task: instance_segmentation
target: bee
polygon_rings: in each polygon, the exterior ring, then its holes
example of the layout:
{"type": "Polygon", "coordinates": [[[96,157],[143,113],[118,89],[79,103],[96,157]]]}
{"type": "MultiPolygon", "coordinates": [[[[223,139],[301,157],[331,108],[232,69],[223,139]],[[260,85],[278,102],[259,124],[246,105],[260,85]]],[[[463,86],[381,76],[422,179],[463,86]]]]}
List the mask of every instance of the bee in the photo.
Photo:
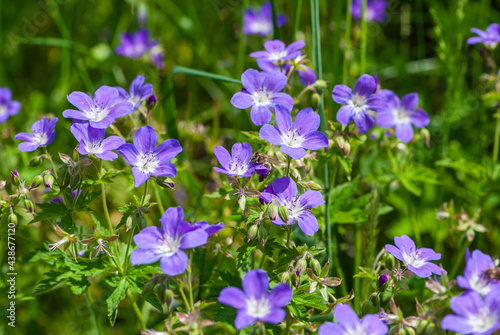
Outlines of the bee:
{"type": "Polygon", "coordinates": [[[500,280],[500,267],[497,267],[493,268],[487,268],[484,272],[483,274],[486,278],[494,280],[500,280]]]}
{"type": "Polygon", "coordinates": [[[252,157],[251,161],[261,165],[268,169],[268,173],[267,173],[263,175],[259,175],[259,182],[262,182],[266,180],[270,173],[272,168],[272,164],[277,164],[281,161],[273,157],[269,157],[268,155],[262,153],[256,152],[252,155],[252,157]]]}

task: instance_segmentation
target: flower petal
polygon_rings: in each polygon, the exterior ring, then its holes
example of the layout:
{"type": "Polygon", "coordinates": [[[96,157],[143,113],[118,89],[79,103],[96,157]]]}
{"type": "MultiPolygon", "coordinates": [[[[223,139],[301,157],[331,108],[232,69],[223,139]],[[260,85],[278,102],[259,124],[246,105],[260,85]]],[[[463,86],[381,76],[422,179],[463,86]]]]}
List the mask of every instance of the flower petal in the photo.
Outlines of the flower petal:
{"type": "Polygon", "coordinates": [[[365,315],[361,321],[362,328],[364,329],[366,334],[375,335],[385,335],[389,332],[389,328],[377,315],[371,314],[367,314],[369,315],[365,315]]]}
{"type": "Polygon", "coordinates": [[[336,116],[337,121],[344,126],[346,126],[352,121],[354,117],[353,108],[349,105],[345,105],[340,108],[337,113],[336,116]]]}
{"type": "Polygon", "coordinates": [[[413,139],[414,133],[411,123],[407,122],[405,123],[400,123],[396,124],[395,129],[395,135],[398,140],[402,142],[407,143],[411,141],[413,139]]]}
{"type": "Polygon", "coordinates": [[[279,284],[273,288],[269,294],[268,297],[269,302],[272,307],[284,307],[289,304],[292,298],[293,292],[291,288],[288,284],[279,284]]]}
{"type": "Polygon", "coordinates": [[[193,248],[206,244],[208,239],[208,235],[204,230],[200,229],[197,229],[183,234],[180,241],[180,248],[182,249],[186,249],[193,248]]]}
{"type": "Polygon", "coordinates": [[[300,195],[298,199],[300,204],[300,207],[305,208],[310,208],[319,206],[325,203],[325,202],[321,193],[317,191],[311,190],[310,190],[300,195]]]}
{"type": "Polygon", "coordinates": [[[139,154],[133,144],[127,143],[125,143],[116,150],[118,154],[119,154],[131,165],[135,165],[137,162],[137,157],[139,154]]]}
{"type": "Polygon", "coordinates": [[[336,321],[340,324],[346,329],[356,329],[360,326],[360,322],[358,316],[348,304],[341,303],[343,304],[337,304],[334,309],[334,317],[336,321]]]}
{"type": "Polygon", "coordinates": [[[412,113],[411,112],[410,118],[413,125],[418,128],[422,128],[427,126],[429,124],[430,120],[429,116],[424,110],[420,109],[419,109],[412,113]]]}
{"type": "Polygon", "coordinates": [[[319,229],[318,224],[318,222],[315,216],[310,212],[306,210],[303,210],[299,216],[295,218],[299,226],[303,233],[309,236],[313,236],[319,229]]]}
{"type": "Polygon", "coordinates": [[[275,70],[268,72],[262,83],[262,87],[268,92],[278,92],[282,91],[285,87],[287,82],[287,77],[279,71],[275,70]]]}
{"type": "Polygon", "coordinates": [[[134,179],[134,186],[137,187],[141,186],[144,182],[150,178],[151,174],[152,173],[145,173],[141,171],[136,167],[134,167],[132,168],[132,172],[134,179]]]}
{"type": "Polygon", "coordinates": [[[266,323],[277,324],[281,323],[286,317],[286,311],[280,308],[272,308],[267,315],[264,316],[259,318],[259,320],[266,323]]]}
{"type": "Polygon", "coordinates": [[[231,165],[232,159],[229,153],[225,148],[221,146],[217,146],[213,151],[217,159],[221,165],[225,170],[229,170],[231,169],[231,165]]]}
{"type": "Polygon", "coordinates": [[[254,105],[255,103],[253,97],[249,93],[245,92],[236,92],[231,99],[231,104],[235,107],[241,109],[245,109],[250,107],[254,105]]]}
{"type": "Polygon", "coordinates": [[[304,148],[293,148],[286,145],[281,145],[280,150],[282,152],[286,154],[296,160],[300,159],[306,155],[306,152],[304,148]]]}
{"type": "Polygon", "coordinates": [[[239,309],[236,316],[235,323],[235,328],[239,330],[247,327],[251,325],[258,320],[255,317],[249,316],[246,311],[246,309],[239,309]]]}
{"type": "Polygon", "coordinates": [[[169,161],[175,157],[178,154],[183,151],[179,141],[174,139],[167,139],[156,148],[154,152],[157,160],[161,162],[164,161],[169,161]]]}
{"type": "Polygon", "coordinates": [[[333,322],[326,322],[319,327],[319,330],[318,335],[327,335],[338,334],[342,334],[344,333],[344,329],[338,324],[333,322]]]}
{"type": "Polygon", "coordinates": [[[404,258],[400,250],[394,246],[389,244],[385,245],[385,250],[391,254],[396,258],[404,262],[404,258]]]}
{"type": "Polygon", "coordinates": [[[67,99],[70,103],[81,111],[88,111],[92,110],[93,102],[90,96],[82,92],[74,91],[76,92],[74,92],[67,96],[67,99]]]}
{"type": "Polygon", "coordinates": [[[166,274],[170,276],[174,276],[182,273],[186,270],[188,263],[188,258],[186,254],[181,250],[169,257],[162,257],[160,260],[160,267],[162,271],[166,274]]]}
{"type": "Polygon", "coordinates": [[[131,264],[134,265],[149,264],[153,263],[157,261],[161,258],[161,255],[156,253],[152,250],[148,249],[137,249],[132,252],[130,256],[131,264]]]}
{"type": "Polygon", "coordinates": [[[309,150],[317,150],[328,147],[329,142],[327,137],[323,132],[319,131],[315,131],[309,133],[304,136],[304,142],[302,143],[302,147],[309,150]]]}
{"type": "Polygon", "coordinates": [[[268,275],[262,270],[259,269],[255,270],[249,270],[242,280],[242,284],[244,291],[248,297],[252,297],[256,299],[262,298],[267,295],[269,286],[269,282],[268,275]]]}
{"type": "Polygon", "coordinates": [[[354,93],[357,94],[364,96],[368,96],[374,93],[376,89],[377,85],[375,79],[371,76],[367,74],[363,74],[365,75],[360,76],[357,81],[355,86],[354,93]]]}
{"type": "Polygon", "coordinates": [[[345,85],[336,85],[333,90],[332,93],[332,97],[335,102],[343,105],[347,104],[351,101],[352,97],[352,89],[349,87],[345,85]]]}
{"type": "Polygon", "coordinates": [[[217,300],[219,303],[230,306],[235,308],[242,309],[246,308],[246,304],[247,296],[242,290],[235,287],[227,287],[222,289],[217,300]]]}
{"type": "Polygon", "coordinates": [[[161,229],[155,226],[147,227],[143,229],[137,234],[133,238],[136,245],[140,248],[146,249],[149,248],[153,248],[157,245],[162,242],[163,235],[161,229]]]}
{"type": "Polygon", "coordinates": [[[259,132],[259,137],[275,145],[281,145],[283,142],[281,136],[281,132],[275,127],[271,125],[267,124],[262,127],[261,128],[259,132]]]}
{"type": "Polygon", "coordinates": [[[401,102],[401,106],[406,109],[406,110],[411,111],[415,110],[418,104],[418,94],[416,93],[411,93],[402,97],[401,102]]]}
{"type": "Polygon", "coordinates": [[[298,131],[299,135],[304,135],[311,132],[315,131],[319,128],[320,124],[320,116],[314,112],[312,108],[306,108],[300,111],[299,111],[295,119],[294,128],[298,131]]]}
{"type": "Polygon", "coordinates": [[[272,186],[273,193],[283,199],[290,200],[294,200],[297,196],[297,187],[295,182],[290,177],[284,176],[286,177],[277,178],[273,181],[272,186]]]}
{"type": "Polygon", "coordinates": [[[270,107],[259,105],[254,105],[251,110],[250,115],[252,121],[255,125],[260,126],[267,124],[271,121],[272,118],[272,114],[269,108],[270,107]]]}
{"type": "Polygon", "coordinates": [[[241,78],[242,84],[249,93],[252,93],[259,90],[261,86],[261,77],[258,71],[253,69],[248,69],[242,74],[241,78]]]}
{"type": "Polygon", "coordinates": [[[134,144],[138,152],[143,153],[154,152],[156,148],[157,136],[156,132],[150,125],[139,128],[134,135],[134,144]]]}

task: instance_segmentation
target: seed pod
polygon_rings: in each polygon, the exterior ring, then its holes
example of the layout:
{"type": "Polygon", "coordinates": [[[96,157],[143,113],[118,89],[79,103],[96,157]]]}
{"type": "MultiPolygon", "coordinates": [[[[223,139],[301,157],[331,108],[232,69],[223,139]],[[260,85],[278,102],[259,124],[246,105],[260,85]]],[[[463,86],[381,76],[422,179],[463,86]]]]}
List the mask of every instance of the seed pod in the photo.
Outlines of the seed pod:
{"type": "Polygon", "coordinates": [[[50,173],[49,173],[44,176],[44,185],[48,188],[52,188],[53,184],[54,184],[55,180],[54,176],[50,173]]]}
{"type": "Polygon", "coordinates": [[[320,80],[317,80],[314,84],[314,86],[318,89],[323,89],[327,88],[327,82],[324,80],[318,79],[320,80]]]}
{"type": "Polygon", "coordinates": [[[268,233],[266,229],[262,227],[261,226],[258,230],[258,236],[260,243],[264,246],[268,238],[268,233]]]}
{"type": "Polygon", "coordinates": [[[126,232],[127,232],[132,228],[133,222],[132,216],[129,216],[126,220],[126,225],[125,223],[126,228],[126,232]]]}
{"type": "Polygon", "coordinates": [[[248,235],[247,236],[249,240],[253,239],[257,236],[258,230],[258,226],[259,225],[255,224],[251,226],[248,231],[248,235]]]}
{"type": "Polygon", "coordinates": [[[279,206],[278,210],[278,214],[282,221],[286,223],[290,221],[289,220],[288,212],[287,208],[283,206],[279,206]]]}
{"type": "Polygon", "coordinates": [[[270,220],[273,221],[278,217],[278,206],[275,204],[273,203],[269,205],[269,212],[268,210],[270,220]]]}
{"type": "Polygon", "coordinates": [[[298,275],[302,275],[305,271],[307,267],[307,261],[304,259],[302,258],[298,260],[297,263],[296,271],[298,275]]]}
{"type": "Polygon", "coordinates": [[[280,282],[283,283],[288,284],[290,280],[290,273],[287,271],[283,273],[281,277],[280,282]]]}
{"type": "Polygon", "coordinates": [[[312,259],[310,263],[311,266],[314,272],[317,276],[319,276],[321,272],[321,267],[319,261],[315,259],[312,259]]]}
{"type": "Polygon", "coordinates": [[[28,199],[25,199],[24,201],[24,205],[27,210],[32,214],[34,213],[34,205],[32,201],[28,199]]]}
{"type": "Polygon", "coordinates": [[[13,213],[11,213],[8,218],[8,222],[17,225],[18,221],[17,216],[13,213]]]}
{"type": "Polygon", "coordinates": [[[320,273],[320,277],[322,277],[322,278],[327,276],[329,272],[330,265],[328,261],[324,266],[320,273]]]}
{"type": "Polygon", "coordinates": [[[146,228],[147,226],[147,221],[145,217],[144,216],[140,216],[139,221],[139,225],[141,228],[142,229],[146,228]]]}
{"type": "Polygon", "coordinates": [[[297,288],[299,287],[300,283],[300,277],[294,273],[294,274],[291,275],[291,277],[292,285],[296,287],[297,288]]]}
{"type": "Polygon", "coordinates": [[[174,301],[174,292],[172,290],[168,289],[166,289],[165,292],[165,303],[167,306],[170,311],[170,309],[174,301]]]}
{"type": "Polygon", "coordinates": [[[40,165],[40,164],[42,160],[41,156],[36,156],[32,158],[29,162],[28,167],[35,167],[39,165],[40,165]]]}
{"type": "Polygon", "coordinates": [[[31,184],[30,188],[36,188],[40,186],[44,181],[44,180],[41,175],[36,175],[31,184]]]}

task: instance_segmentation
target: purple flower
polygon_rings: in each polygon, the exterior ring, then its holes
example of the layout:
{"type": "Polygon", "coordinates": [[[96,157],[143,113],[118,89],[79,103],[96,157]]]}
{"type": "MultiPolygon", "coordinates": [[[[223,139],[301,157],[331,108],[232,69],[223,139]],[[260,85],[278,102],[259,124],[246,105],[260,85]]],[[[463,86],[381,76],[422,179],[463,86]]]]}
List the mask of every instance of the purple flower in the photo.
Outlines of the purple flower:
{"type": "Polygon", "coordinates": [[[309,67],[303,64],[298,64],[296,69],[298,74],[299,80],[304,86],[308,86],[313,84],[316,82],[317,78],[315,72],[309,67]]]}
{"type": "Polygon", "coordinates": [[[384,284],[388,282],[388,275],[386,274],[382,274],[379,278],[378,287],[381,288],[384,284]]]}
{"type": "Polygon", "coordinates": [[[144,84],[145,79],[145,75],[138,75],[133,81],[130,86],[129,93],[124,89],[120,87],[116,87],[119,93],[119,98],[118,96],[117,102],[130,102],[133,106],[133,111],[136,111],[139,106],[141,102],[147,99],[153,94],[153,88],[152,84],[144,84]]]}
{"type": "Polygon", "coordinates": [[[129,164],[133,165],[132,171],[135,183],[135,187],[142,185],[151,175],[160,176],[171,177],[175,176],[177,171],[174,165],[169,161],[182,151],[179,141],[173,139],[169,139],[165,141],[157,147],[157,135],[154,129],[150,126],[145,126],[138,129],[134,135],[134,145],[127,143],[119,147],[117,151],[129,164]]]}
{"type": "Polygon", "coordinates": [[[441,254],[435,252],[431,249],[427,248],[416,248],[415,244],[412,239],[405,235],[402,236],[394,238],[396,247],[389,244],[385,245],[385,249],[396,258],[405,263],[408,267],[408,269],[420,277],[425,278],[430,276],[433,274],[442,275],[442,273],[447,273],[446,271],[437,265],[428,261],[438,260],[441,258],[441,254]]]}
{"type": "Polygon", "coordinates": [[[418,128],[426,127],[429,123],[430,119],[427,113],[421,109],[417,109],[418,101],[418,93],[411,93],[406,95],[400,100],[396,94],[389,90],[380,90],[377,94],[385,99],[386,103],[385,107],[380,109],[376,119],[378,127],[387,128],[395,127],[395,135],[398,140],[407,143],[412,140],[414,133],[412,125],[418,128]]]}
{"type": "Polygon", "coordinates": [[[247,143],[238,143],[233,144],[231,155],[229,153],[224,147],[218,146],[214,149],[214,153],[222,167],[223,168],[213,167],[216,172],[232,176],[241,177],[251,177],[256,169],[258,174],[268,174],[268,169],[259,164],[251,161],[252,155],[252,147],[247,143]]]}
{"type": "MultiPolygon", "coordinates": [[[[73,199],[77,196],[77,192],[78,193],[80,197],[84,192],[82,191],[84,190],[80,190],[76,189],[72,191],[71,192],[71,196],[70,194],[71,199],[73,199]]],[[[54,203],[58,204],[61,202],[63,202],[63,196],[61,195],[49,201],[50,203],[54,203]]]]}
{"type": "Polygon", "coordinates": [[[341,335],[361,334],[378,335],[386,335],[389,331],[388,327],[376,314],[367,314],[360,321],[357,315],[348,304],[337,304],[335,307],[333,312],[336,322],[326,322],[320,326],[318,335],[328,335],[332,334],[341,335]]]}
{"type": "Polygon", "coordinates": [[[71,125],[70,130],[79,143],[78,152],[83,155],[87,155],[92,154],[101,159],[105,160],[112,161],[118,157],[118,155],[110,150],[116,149],[125,143],[125,140],[118,136],[111,136],[105,139],[105,129],[94,128],[88,123],[75,123],[71,125]]]}
{"type": "MultiPolygon", "coordinates": [[[[365,17],[367,22],[379,22],[384,21],[386,17],[385,12],[388,4],[386,0],[367,0],[366,7],[365,17]]],[[[362,0],[355,0],[352,2],[351,11],[352,17],[360,21],[362,17],[362,0]]]]}
{"type": "MultiPolygon", "coordinates": [[[[258,35],[262,37],[266,37],[273,32],[272,7],[270,2],[265,2],[259,9],[247,8],[244,15],[243,22],[243,33],[247,35],[258,35]]],[[[283,14],[278,14],[276,18],[277,22],[277,26],[280,27],[287,23],[287,16],[283,14]]]]}
{"type": "Polygon", "coordinates": [[[475,334],[486,335],[491,334],[500,328],[500,290],[494,290],[488,294],[482,299],[480,294],[474,291],[469,291],[459,296],[450,298],[450,308],[457,315],[446,315],[441,322],[441,327],[445,330],[447,330],[461,334],[475,334]]]}
{"type": "Polygon", "coordinates": [[[283,308],[291,302],[293,292],[289,285],[285,284],[278,284],[268,294],[269,282],[268,274],[260,269],[256,269],[247,272],[242,281],[243,290],[235,287],[228,287],[223,289],[220,293],[218,300],[221,303],[238,309],[235,322],[236,329],[242,329],[247,327],[258,321],[275,324],[281,323],[286,318],[286,313],[283,308]]]}
{"type": "Polygon", "coordinates": [[[244,89],[240,92],[233,95],[231,102],[234,107],[241,109],[252,107],[250,114],[252,122],[256,125],[259,126],[269,123],[272,117],[271,108],[275,111],[279,109],[285,109],[290,112],[293,107],[295,101],[291,96],[285,93],[280,93],[286,85],[287,80],[286,76],[278,71],[263,72],[259,72],[253,69],[248,69],[242,74],[241,79],[244,89]]]}
{"type": "Polygon", "coordinates": [[[149,52],[152,48],[158,44],[158,40],[150,40],[150,34],[148,29],[144,28],[139,30],[135,34],[127,32],[121,34],[120,39],[120,45],[116,47],[115,52],[119,55],[130,58],[137,59],[141,58],[145,53],[149,52]]]}
{"type": "Polygon", "coordinates": [[[317,150],[323,148],[328,147],[328,139],[325,134],[317,130],[320,124],[320,116],[313,111],[312,108],[305,108],[298,113],[293,123],[290,112],[279,109],[275,110],[275,117],[278,128],[268,124],[263,126],[259,133],[260,137],[275,145],[281,145],[280,150],[294,159],[300,159],[306,155],[306,149],[311,150],[317,150]]]}
{"type": "Polygon", "coordinates": [[[315,216],[308,209],[319,206],[325,203],[320,192],[312,190],[306,192],[297,197],[297,187],[295,182],[289,177],[286,176],[281,178],[276,179],[263,190],[259,199],[263,203],[268,203],[273,202],[280,206],[284,206],[287,210],[289,221],[285,222],[278,216],[271,222],[276,225],[292,225],[296,220],[301,230],[307,235],[311,236],[318,231],[318,222],[315,216]]]}
{"type": "Polygon", "coordinates": [[[471,254],[468,248],[466,254],[464,276],[457,276],[457,282],[458,286],[467,290],[472,290],[482,295],[486,295],[493,290],[500,287],[500,281],[489,277],[485,272],[489,269],[495,269],[495,264],[489,255],[483,253],[479,250],[474,250],[471,254]]]}
{"type": "Polygon", "coordinates": [[[471,28],[471,32],[476,34],[479,36],[469,38],[467,41],[468,44],[471,45],[479,43],[483,43],[486,47],[490,49],[494,49],[500,41],[500,24],[494,23],[489,25],[485,31],[482,31],[476,28],[471,28]]]}
{"type": "Polygon", "coordinates": [[[160,46],[155,46],[155,47],[151,49],[150,56],[151,61],[153,65],[157,67],[159,69],[163,69],[164,67],[164,60],[163,62],[164,56],[164,51],[162,47],[160,46]]]}
{"type": "Polygon", "coordinates": [[[55,135],[55,128],[58,118],[57,117],[50,119],[50,122],[48,118],[34,122],[32,126],[32,134],[22,132],[15,135],[14,140],[23,140],[27,142],[20,143],[18,147],[20,151],[25,152],[31,152],[36,150],[41,146],[46,146],[53,142],[55,135]]]}
{"type": "Polygon", "coordinates": [[[88,95],[82,92],[74,92],[67,96],[68,101],[73,105],[79,109],[75,110],[70,109],[63,112],[64,117],[83,121],[87,120],[90,121],[90,125],[95,128],[106,128],[110,126],[115,119],[127,115],[133,111],[133,105],[127,102],[117,101],[119,94],[118,90],[115,87],[103,86],[96,91],[93,99],[88,95]]]}
{"type": "Polygon", "coordinates": [[[367,130],[373,127],[374,121],[372,117],[368,114],[368,110],[373,110],[377,111],[385,107],[385,103],[383,99],[380,95],[374,93],[377,88],[377,83],[374,77],[364,74],[358,79],[353,93],[351,89],[345,85],[336,85],[333,90],[332,95],[333,100],[339,104],[344,104],[339,110],[336,117],[338,122],[345,126],[347,126],[352,119],[361,133],[366,133],[367,130]]]}
{"type": "Polygon", "coordinates": [[[9,88],[0,88],[0,123],[5,123],[10,116],[18,114],[21,107],[20,101],[11,101],[12,96],[11,92],[9,88]]]}
{"type": "Polygon", "coordinates": [[[183,221],[184,213],[181,207],[172,207],[167,209],[160,220],[162,229],[155,226],[142,229],[141,232],[134,236],[134,241],[139,248],[131,253],[131,264],[133,265],[154,263],[159,260],[161,269],[164,273],[170,276],[181,274],[185,271],[188,264],[188,258],[183,250],[197,247],[207,243],[208,235],[205,230],[192,226],[188,222],[183,221]]]}
{"type": "Polygon", "coordinates": [[[281,65],[286,61],[291,60],[301,55],[300,49],[305,48],[305,42],[301,40],[295,42],[291,44],[287,47],[282,41],[278,40],[274,40],[270,41],[266,41],[264,44],[265,51],[260,51],[254,52],[249,55],[252,57],[257,58],[257,63],[260,69],[266,72],[274,70],[280,70],[281,65]]]}
{"type": "Polygon", "coordinates": [[[210,236],[216,233],[225,228],[225,226],[222,222],[217,224],[213,224],[211,225],[204,221],[200,221],[202,222],[197,222],[192,225],[194,227],[200,228],[206,232],[208,236],[210,236]]]}

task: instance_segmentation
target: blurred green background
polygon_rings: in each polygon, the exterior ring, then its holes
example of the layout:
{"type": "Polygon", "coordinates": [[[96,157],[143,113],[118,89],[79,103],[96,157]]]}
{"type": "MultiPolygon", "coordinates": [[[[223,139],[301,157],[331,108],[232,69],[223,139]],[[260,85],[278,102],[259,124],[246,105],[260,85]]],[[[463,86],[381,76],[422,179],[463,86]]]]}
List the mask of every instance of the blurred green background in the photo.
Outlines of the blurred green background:
{"type": "MultiPolygon", "coordinates": [[[[231,214],[235,203],[203,197],[204,193],[213,192],[220,181],[210,168],[218,163],[211,152],[216,145],[230,146],[234,142],[248,140],[240,131],[259,130],[249,122],[248,113],[233,108],[229,101],[239,85],[179,74],[167,75],[175,64],[238,79],[245,68],[258,68],[248,53],[262,49],[264,38],[240,35],[242,11],[247,4],[257,6],[262,2],[243,0],[225,0],[143,1],[148,10],[147,26],[165,49],[165,69],[160,71],[148,64],[115,55],[113,50],[118,45],[120,33],[139,29],[135,19],[141,1],[42,0],[17,2],[0,1],[0,87],[10,87],[14,99],[22,103],[21,112],[0,126],[0,180],[10,179],[9,169],[18,168],[23,179],[30,180],[49,166],[47,161],[37,168],[26,168],[32,154],[18,152],[14,134],[29,130],[32,123],[45,115],[59,118],[55,142],[48,147],[59,165],[57,152],[71,153],[77,145],[61,112],[70,107],[65,96],[74,91],[93,92],[102,85],[127,87],[137,74],[145,74],[161,101],[153,114],[163,138],[178,138],[184,149],[178,164],[177,190],[162,194],[165,206],[182,205],[188,218],[214,223],[231,214]]],[[[452,231],[447,221],[436,221],[435,210],[453,198],[457,213],[462,206],[471,215],[481,208],[479,222],[487,227],[489,233],[477,235],[471,246],[494,255],[500,252],[499,207],[500,203],[499,166],[492,166],[491,157],[495,128],[492,108],[481,99],[487,88],[481,78],[483,73],[489,71],[479,53],[480,46],[470,47],[465,42],[472,26],[484,30],[491,22],[500,22],[500,4],[492,0],[412,1],[390,0],[385,23],[368,23],[367,69],[369,74],[378,76],[382,86],[402,95],[418,91],[421,105],[430,115],[430,149],[421,141],[411,146],[411,152],[399,154],[402,166],[423,166],[432,177],[418,181],[421,197],[409,193],[387,174],[388,161],[378,141],[369,141],[353,152],[353,177],[360,175],[356,197],[370,192],[370,185],[378,185],[382,203],[395,209],[388,214],[380,217],[377,250],[400,234],[412,234],[409,210],[418,223],[424,245],[443,253],[443,267],[450,270],[458,262],[458,274],[463,270],[462,259],[465,243],[462,234],[452,231]]],[[[66,286],[35,298],[29,295],[46,270],[43,266],[18,263],[17,289],[23,301],[18,302],[16,330],[7,329],[9,334],[91,334],[96,330],[84,298],[74,297],[66,286]]],[[[334,120],[338,105],[331,100],[332,86],[342,83],[342,65],[346,56],[348,61],[347,85],[353,86],[359,74],[360,23],[352,20],[352,51],[344,51],[345,1],[320,1],[323,77],[329,84],[324,93],[327,119],[334,120]]],[[[311,21],[309,0],[277,1],[279,12],[287,14],[290,22],[279,30],[286,45],[293,41],[294,24],[298,25],[297,38],[306,40],[306,53],[311,55],[311,21]]],[[[17,258],[43,247],[43,243],[54,238],[47,223],[27,226],[30,216],[21,209],[18,213],[24,213],[17,230],[17,258]]],[[[338,227],[341,265],[346,275],[346,285],[351,288],[353,246],[353,226],[347,224],[338,227]]],[[[124,174],[108,192],[111,209],[120,206],[130,199],[131,179],[124,174]]],[[[137,325],[130,307],[125,301],[111,334],[137,333],[137,325]]],[[[106,325],[106,307],[102,299],[106,292],[93,287],[98,308],[106,325]]],[[[336,178],[337,185],[348,182],[345,173],[341,169],[336,178]]],[[[423,287],[416,287],[409,295],[426,294],[423,287]]],[[[166,318],[158,313],[153,316],[158,325],[166,318]]],[[[6,272],[5,255],[2,251],[2,277],[6,272]]],[[[2,247],[5,243],[5,218],[2,222],[2,247]]],[[[0,325],[5,326],[5,311],[2,309],[0,325]]],[[[120,213],[113,211],[113,221],[120,219],[120,213]]],[[[161,213],[154,212],[151,219],[154,223],[161,213]]],[[[127,168],[119,158],[114,164],[127,168]]],[[[81,217],[80,221],[90,224],[90,218],[81,217]]],[[[317,246],[324,246],[324,241],[319,236],[317,246]]],[[[3,290],[0,301],[7,301],[3,290]]],[[[305,102],[299,108],[310,107],[305,102]]]]}

